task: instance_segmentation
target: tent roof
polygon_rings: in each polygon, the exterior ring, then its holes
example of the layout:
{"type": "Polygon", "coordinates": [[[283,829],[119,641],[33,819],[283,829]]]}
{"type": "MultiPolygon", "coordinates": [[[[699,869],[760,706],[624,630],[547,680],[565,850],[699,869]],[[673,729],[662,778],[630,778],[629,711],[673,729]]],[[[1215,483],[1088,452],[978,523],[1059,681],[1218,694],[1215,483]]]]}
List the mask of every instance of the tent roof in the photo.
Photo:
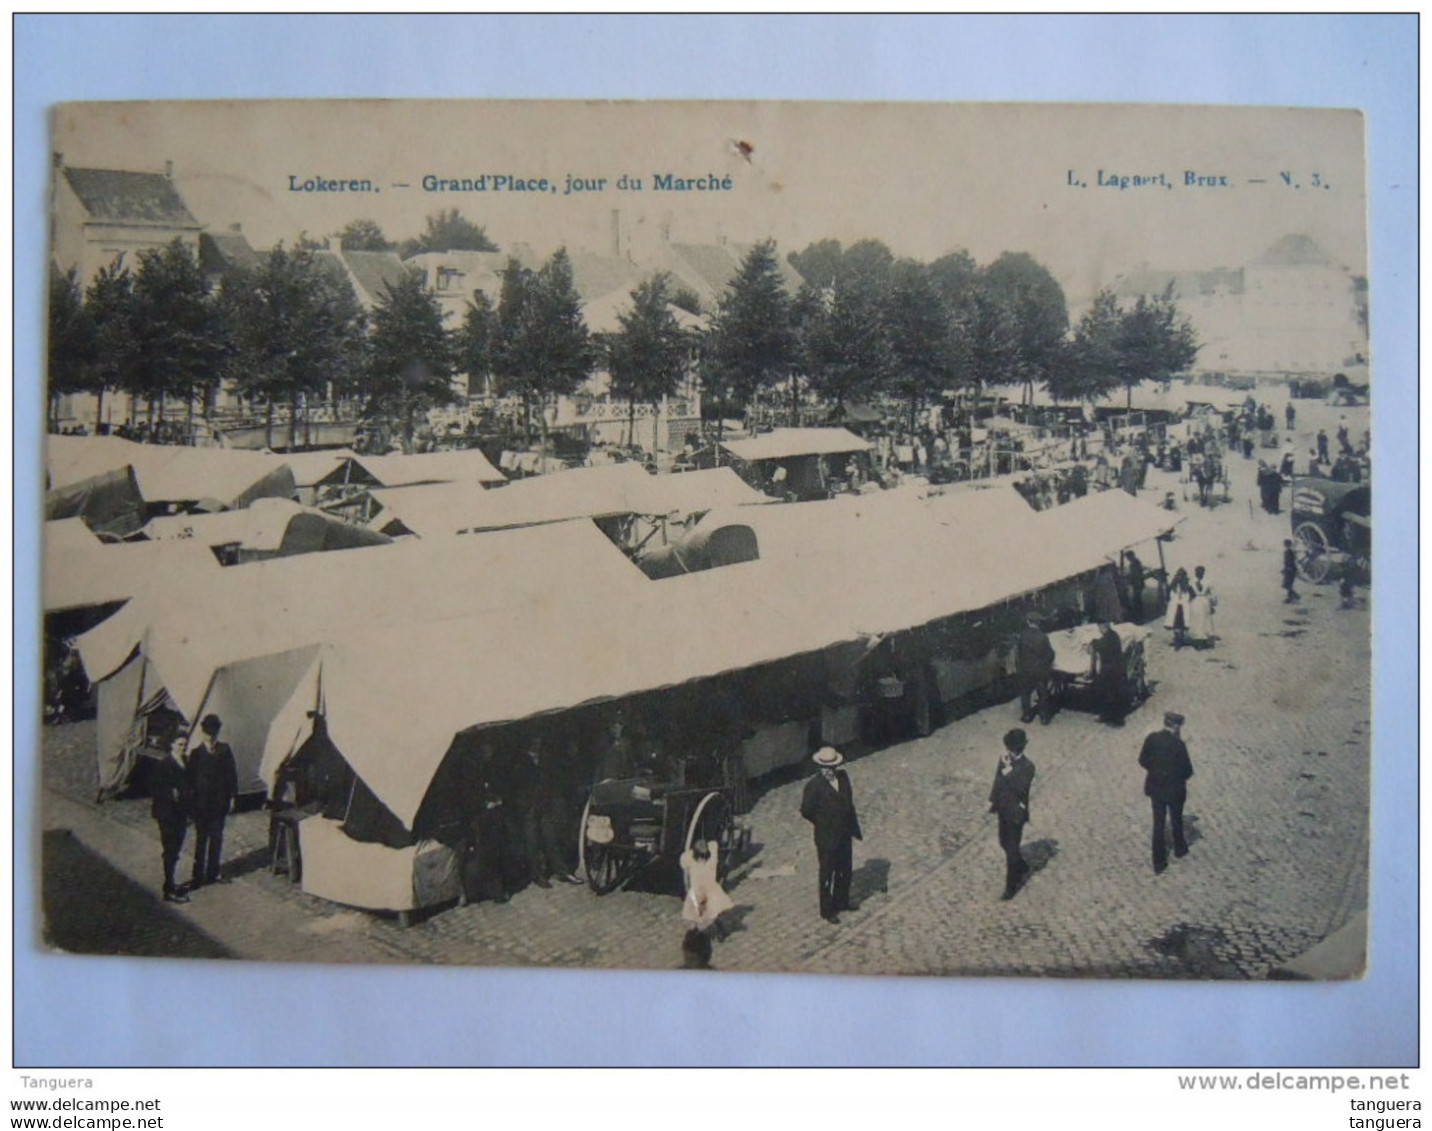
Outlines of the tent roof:
{"type": "Polygon", "coordinates": [[[571,591],[529,608],[503,607],[425,627],[408,626],[338,641],[321,652],[319,678],[299,693],[312,696],[319,680],[333,741],[366,784],[409,827],[454,736],[461,730],[626,696],[816,650],[827,642],[825,628],[791,615],[765,594],[755,562],[682,578],[680,585],[652,581],[619,600],[591,601],[571,591]],[[729,613],[713,626],[710,609],[720,607],[729,613]]]}
{"type": "Polygon", "coordinates": [[[190,569],[215,575],[223,570],[208,548],[198,543],[151,542],[104,544],[88,530],[82,518],[74,518],[45,523],[42,586],[45,612],[93,606],[131,598],[148,588],[156,577],[169,577],[190,569]]]}
{"type": "Polygon", "coordinates": [[[350,449],[333,449],[318,451],[286,453],[280,458],[292,468],[296,487],[313,487],[342,467],[345,462],[360,458],[350,449]]]}
{"type": "Polygon", "coordinates": [[[716,506],[770,501],[741,481],[730,468],[651,476],[640,465],[630,462],[567,470],[516,481],[499,490],[485,491],[461,483],[372,490],[369,494],[384,507],[374,523],[380,527],[395,519],[421,537],[624,514],[665,514],[704,511],[716,506]]]}
{"type": "Polygon", "coordinates": [[[569,523],[462,538],[421,541],[280,558],[165,578],[77,642],[90,679],[99,681],[115,671],[139,644],[181,711],[191,719],[215,670],[237,661],[331,640],[358,628],[421,625],[494,607],[513,608],[553,600],[553,593],[573,592],[592,602],[621,601],[622,589],[647,583],[640,571],[590,523],[569,523]]]}
{"type": "Polygon", "coordinates": [[[356,456],[356,461],[384,486],[391,487],[430,483],[503,483],[507,477],[493,466],[480,449],[471,448],[413,455],[356,456]]]}
{"type": "Polygon", "coordinates": [[[459,731],[663,688],[808,653],[875,633],[895,631],[996,602],[1010,592],[1000,575],[1009,544],[1026,550],[1038,541],[1035,513],[1013,492],[967,492],[943,502],[940,515],[910,495],[853,497],[815,503],[721,509],[702,522],[746,522],[758,530],[762,560],[641,584],[606,601],[591,601],[570,590],[530,607],[497,606],[438,624],[399,627],[336,640],[320,654],[318,674],[299,694],[315,696],[320,681],[332,739],[359,775],[399,819],[410,826],[438,766],[459,731]],[[979,523],[984,538],[971,539],[970,526],[979,523]],[[406,707],[417,700],[425,706],[419,716],[406,707]],[[1018,531],[1016,544],[1002,539],[1018,531]]]}
{"type": "Polygon", "coordinates": [[[211,514],[162,516],[150,520],[141,532],[152,541],[193,539],[197,544],[209,547],[238,542],[254,550],[273,550],[279,547],[290,520],[300,513],[317,513],[286,499],[262,497],[244,509],[211,514]]]}
{"type": "Polygon", "coordinates": [[[845,428],[833,427],[781,428],[748,439],[725,441],[720,445],[733,455],[748,461],[764,460],[823,454],[834,454],[868,450],[873,446],[845,428]]]}
{"type": "Polygon", "coordinates": [[[1071,573],[1093,569],[1128,549],[1158,538],[1185,520],[1183,515],[1165,510],[1116,489],[1091,494],[1035,515],[1042,536],[1061,565],[1086,563],[1071,573]]]}
{"type": "Polygon", "coordinates": [[[844,428],[781,428],[749,439],[725,441],[721,446],[733,455],[751,462],[762,460],[821,454],[834,454],[869,450],[872,445],[844,428]]]}
{"type": "Polygon", "coordinates": [[[142,444],[110,436],[79,437],[47,436],[46,441],[47,472],[52,490],[127,465],[133,467],[142,498],[149,503],[216,498],[230,505],[243,499],[262,480],[287,466],[285,459],[269,453],[183,446],[142,444]]]}

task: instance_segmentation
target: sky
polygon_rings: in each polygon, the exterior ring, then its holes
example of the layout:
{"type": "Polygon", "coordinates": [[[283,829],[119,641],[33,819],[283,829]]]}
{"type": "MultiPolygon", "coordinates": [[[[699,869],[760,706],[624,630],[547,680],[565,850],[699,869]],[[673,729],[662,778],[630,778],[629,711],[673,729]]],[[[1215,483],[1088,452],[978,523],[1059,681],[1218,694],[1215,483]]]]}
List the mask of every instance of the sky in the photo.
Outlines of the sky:
{"type": "Polygon", "coordinates": [[[677,242],[776,240],[783,254],[820,239],[883,239],[896,253],[927,261],[963,248],[984,264],[1006,251],[1028,251],[1052,270],[1075,306],[1120,274],[1143,266],[1180,270],[1241,266],[1290,232],[1310,235],[1353,274],[1365,274],[1363,121],[1355,111],[1180,106],[786,102],[489,102],[453,101],[203,102],[72,104],[54,110],[52,145],[71,166],[159,170],[172,160],[177,187],[199,220],[219,230],[238,222],[256,247],[335,232],[356,217],[374,218],[394,240],[418,234],[429,213],[456,206],[502,246],[522,242],[546,252],[561,244],[603,251],[611,246],[614,212],[636,256],[665,230],[677,242]],[[548,182],[549,190],[426,191],[424,177],[476,181],[484,175],[548,182]],[[328,191],[317,186],[367,180],[376,192],[328,191]],[[661,174],[690,182],[685,190],[657,188],[661,174]]]}

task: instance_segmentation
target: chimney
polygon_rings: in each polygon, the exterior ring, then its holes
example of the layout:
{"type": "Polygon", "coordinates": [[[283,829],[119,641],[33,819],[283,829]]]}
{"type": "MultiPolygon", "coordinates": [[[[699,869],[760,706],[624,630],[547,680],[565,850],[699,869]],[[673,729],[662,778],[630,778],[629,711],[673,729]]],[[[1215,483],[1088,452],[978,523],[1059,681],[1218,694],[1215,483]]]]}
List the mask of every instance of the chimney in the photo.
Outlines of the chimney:
{"type": "Polygon", "coordinates": [[[54,151],[52,155],[53,168],[58,169],[63,168],[64,162],[62,153],[58,151],[54,151]]]}
{"type": "Polygon", "coordinates": [[[242,235],[242,226],[240,222],[234,222],[229,225],[229,229],[231,233],[238,235],[242,235]]]}
{"type": "Polygon", "coordinates": [[[174,168],[172,160],[165,160],[164,175],[166,179],[172,181],[174,168]]]}

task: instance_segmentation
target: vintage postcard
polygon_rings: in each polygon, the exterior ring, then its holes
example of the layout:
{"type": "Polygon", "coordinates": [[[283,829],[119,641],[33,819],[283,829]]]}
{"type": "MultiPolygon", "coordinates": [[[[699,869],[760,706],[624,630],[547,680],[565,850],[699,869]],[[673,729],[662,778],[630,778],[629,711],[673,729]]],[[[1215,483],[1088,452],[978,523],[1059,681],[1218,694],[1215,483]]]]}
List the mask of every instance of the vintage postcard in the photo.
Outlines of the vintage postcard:
{"type": "Polygon", "coordinates": [[[42,882],[45,945],[62,952],[285,961],[1224,980],[1360,978],[1366,966],[1370,750],[1371,454],[1363,120],[1356,111],[1136,105],[261,101],[68,104],[53,110],[45,489],[42,882]]]}

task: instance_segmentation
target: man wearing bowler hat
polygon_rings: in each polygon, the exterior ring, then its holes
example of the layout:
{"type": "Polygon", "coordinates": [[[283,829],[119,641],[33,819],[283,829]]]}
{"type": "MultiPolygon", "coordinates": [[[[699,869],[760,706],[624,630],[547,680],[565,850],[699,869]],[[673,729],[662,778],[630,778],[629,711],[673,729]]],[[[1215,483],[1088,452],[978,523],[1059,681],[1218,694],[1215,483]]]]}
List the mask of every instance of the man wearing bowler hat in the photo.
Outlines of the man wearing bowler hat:
{"type": "Polygon", "coordinates": [[[1006,856],[1006,884],[1002,899],[1009,900],[1016,894],[1031,869],[1022,856],[1021,845],[1024,826],[1028,822],[1030,791],[1036,767],[1023,753],[1027,745],[1027,735],[1023,729],[1016,728],[1007,732],[1003,740],[1005,749],[997,768],[990,796],[990,812],[997,814],[999,843],[1006,856]]]}
{"type": "Polygon", "coordinates": [[[1166,822],[1171,823],[1175,857],[1183,858],[1188,853],[1183,824],[1183,810],[1186,797],[1187,781],[1194,774],[1186,745],[1179,732],[1185,720],[1181,713],[1167,712],[1164,717],[1164,728],[1147,736],[1140,753],[1139,764],[1146,770],[1145,793],[1151,800],[1153,819],[1152,842],[1152,861],[1155,874],[1163,873],[1167,867],[1166,822]]]}
{"type": "Polygon", "coordinates": [[[833,747],[825,747],[812,756],[820,772],[807,781],[801,802],[801,815],[812,823],[818,859],[819,899],[821,917],[830,923],[838,923],[838,912],[852,909],[849,899],[853,868],[852,840],[862,838],[848,774],[839,768],[845,759],[833,747]]]}
{"type": "Polygon", "coordinates": [[[188,778],[195,831],[195,845],[191,889],[196,889],[208,884],[228,882],[220,873],[224,827],[227,815],[237,795],[237,770],[232,748],[218,739],[222,723],[217,715],[209,714],[201,721],[202,742],[191,751],[187,765],[188,778]]]}

